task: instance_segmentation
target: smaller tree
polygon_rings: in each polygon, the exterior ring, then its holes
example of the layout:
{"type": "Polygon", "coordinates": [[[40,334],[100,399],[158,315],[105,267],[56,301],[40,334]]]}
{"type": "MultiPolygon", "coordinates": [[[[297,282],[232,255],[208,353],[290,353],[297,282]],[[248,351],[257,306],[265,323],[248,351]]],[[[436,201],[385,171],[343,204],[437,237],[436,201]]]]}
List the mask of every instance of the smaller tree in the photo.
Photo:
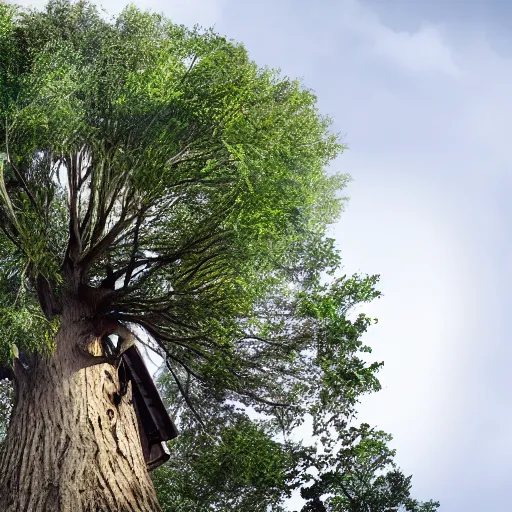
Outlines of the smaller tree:
{"type": "MultiPolygon", "coordinates": [[[[376,276],[344,276],[328,287],[314,282],[308,289],[293,290],[265,299],[246,337],[260,341],[252,356],[266,371],[256,377],[242,367],[247,383],[273,397],[273,401],[254,401],[225,392],[216,394],[183,375],[186,391],[180,400],[179,388],[172,374],[162,374],[160,381],[163,392],[180,426],[182,435],[170,444],[171,456],[169,463],[155,472],[154,481],[164,510],[170,512],[215,511],[286,511],[285,501],[298,489],[306,502],[301,512],[436,512],[437,502],[421,503],[411,498],[411,477],[406,477],[394,463],[395,451],[388,447],[391,436],[366,424],[355,427],[357,404],[362,394],[380,390],[377,373],[382,363],[369,363],[361,356],[371,351],[360,339],[373,321],[364,314],[353,317],[353,308],[379,297],[376,276]],[[296,440],[298,428],[304,437],[306,417],[311,420],[313,446],[305,446],[296,440]]],[[[219,372],[225,371],[220,361],[215,369],[219,372]]]]}
{"type": "Polygon", "coordinates": [[[318,456],[311,462],[318,474],[311,479],[314,483],[301,489],[301,496],[308,501],[301,512],[435,512],[439,506],[438,502],[430,501],[423,503],[411,498],[411,476],[406,477],[394,462],[395,450],[390,449],[388,445],[392,438],[389,434],[372,428],[367,424],[363,424],[358,427],[351,427],[347,430],[339,433],[340,447],[318,456]]]}

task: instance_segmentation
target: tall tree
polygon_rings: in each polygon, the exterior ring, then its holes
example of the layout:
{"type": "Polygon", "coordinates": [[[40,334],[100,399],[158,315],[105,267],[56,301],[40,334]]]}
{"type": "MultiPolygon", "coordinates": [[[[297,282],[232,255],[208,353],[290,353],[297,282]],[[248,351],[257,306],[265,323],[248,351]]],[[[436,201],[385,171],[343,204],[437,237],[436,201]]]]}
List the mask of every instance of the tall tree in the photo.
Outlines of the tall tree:
{"type": "MultiPolygon", "coordinates": [[[[295,320],[296,306],[313,308],[300,294],[316,289],[324,273],[335,269],[340,260],[324,230],[337,216],[343,203],[338,194],[347,178],[327,174],[324,167],[343,149],[315,105],[315,96],[299,83],[251,63],[244,48],[211,32],[190,31],[163,18],[128,7],[117,18],[107,22],[90,3],[52,0],[41,13],[0,4],[0,356],[4,374],[14,378],[16,400],[0,458],[0,510],[154,511],[160,510],[139,441],[130,384],[125,390],[117,370],[122,353],[137,338],[153,340],[165,357],[168,370],[179,394],[198,418],[192,390],[200,390],[220,403],[236,400],[261,412],[282,408],[282,422],[295,421],[289,405],[295,402],[309,368],[309,378],[317,378],[319,369],[327,375],[323,395],[334,395],[341,378],[330,358],[311,359],[310,351],[322,330],[321,323],[295,320]],[[279,365],[270,365],[278,353],[281,357],[279,365]]],[[[371,377],[356,365],[346,376],[356,387],[371,385],[371,377]]],[[[351,395],[340,400],[350,405],[351,395]]]]}

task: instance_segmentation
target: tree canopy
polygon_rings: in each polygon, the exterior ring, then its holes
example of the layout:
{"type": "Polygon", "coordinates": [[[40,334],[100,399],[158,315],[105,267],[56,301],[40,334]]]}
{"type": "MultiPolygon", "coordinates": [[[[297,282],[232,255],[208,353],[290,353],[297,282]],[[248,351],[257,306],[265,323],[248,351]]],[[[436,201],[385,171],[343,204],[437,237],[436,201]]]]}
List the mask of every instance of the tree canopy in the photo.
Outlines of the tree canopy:
{"type": "MultiPolygon", "coordinates": [[[[29,334],[20,350],[44,349],[38,327],[46,324],[37,312],[39,302],[47,319],[59,314],[65,289],[85,295],[95,289],[96,309],[110,317],[138,325],[156,339],[176,367],[185,366],[213,384],[238,380],[218,373],[244,364],[246,353],[261,342],[246,337],[257,320],[254,305],[264,297],[317,280],[323,271],[339,262],[331,240],[324,238],[325,226],[337,216],[342,202],[336,193],[347,177],[325,174],[324,167],[342,148],[329,129],[330,121],[317,112],[314,94],[274,71],[256,67],[243,47],[210,32],[190,31],[163,18],[128,7],[112,24],[104,20],[93,6],[85,2],[50,1],[45,12],[24,12],[2,5],[2,126],[1,218],[3,263],[0,278],[7,330],[20,329],[29,334]]],[[[10,354],[8,343],[3,343],[4,363],[10,354]]]]}
{"type": "Polygon", "coordinates": [[[119,321],[163,358],[165,369],[160,384],[183,433],[174,445],[174,463],[159,472],[161,494],[178,511],[194,510],[201,499],[205,510],[263,510],[281,507],[283,496],[302,485],[311,510],[394,510],[403,503],[416,512],[408,496],[409,482],[400,472],[377,473],[391,464],[392,454],[385,446],[385,435],[364,425],[348,431],[361,395],[380,389],[376,374],[382,363],[369,363],[361,337],[373,321],[364,314],[353,315],[354,307],[378,298],[377,276],[342,276],[340,254],[326,231],[342,210],[347,177],[326,169],[343,148],[327,117],[318,112],[315,95],[298,81],[252,63],[244,47],[209,30],[189,29],[130,5],[116,18],[108,20],[87,1],[51,0],[44,11],[29,11],[0,3],[0,362],[6,367],[23,354],[51,354],[62,311],[70,300],[85,306],[83,314],[100,322],[119,321]],[[312,419],[312,432],[322,447],[323,456],[289,438],[307,417],[312,419]],[[368,508],[368,488],[383,505],[368,508]],[[350,448],[341,450],[338,443],[351,433],[350,448]],[[313,508],[327,494],[333,495],[323,508],[313,508]],[[383,458],[374,463],[374,445],[383,458]],[[306,472],[314,466],[317,477],[306,472]]]}

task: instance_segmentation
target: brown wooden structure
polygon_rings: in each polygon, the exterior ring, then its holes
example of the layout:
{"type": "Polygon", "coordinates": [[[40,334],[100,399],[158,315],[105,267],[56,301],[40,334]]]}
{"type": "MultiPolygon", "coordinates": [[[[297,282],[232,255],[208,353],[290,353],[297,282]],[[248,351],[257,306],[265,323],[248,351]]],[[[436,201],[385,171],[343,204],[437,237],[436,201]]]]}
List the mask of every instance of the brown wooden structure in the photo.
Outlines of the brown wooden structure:
{"type": "MultiPolygon", "coordinates": [[[[170,456],[165,442],[178,437],[178,431],[173,420],[168,413],[140,352],[135,345],[123,353],[119,369],[121,385],[125,388],[131,382],[133,401],[138,421],[140,440],[147,465],[150,471],[156,468],[167,461],[170,456]]],[[[0,365],[0,380],[5,379],[12,380],[14,376],[11,368],[0,365]]],[[[20,360],[23,359],[24,354],[20,354],[20,360]]]]}

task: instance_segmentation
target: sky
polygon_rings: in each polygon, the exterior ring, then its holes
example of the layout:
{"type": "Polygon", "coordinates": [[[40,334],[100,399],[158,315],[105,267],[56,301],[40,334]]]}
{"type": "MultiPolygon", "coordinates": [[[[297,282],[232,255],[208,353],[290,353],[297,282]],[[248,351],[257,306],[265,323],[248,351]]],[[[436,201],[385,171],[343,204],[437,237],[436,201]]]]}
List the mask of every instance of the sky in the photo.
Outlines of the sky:
{"type": "MultiPolygon", "coordinates": [[[[512,120],[512,2],[493,0],[258,0],[137,0],[134,4],[164,13],[177,22],[210,26],[232,39],[243,42],[257,63],[280,68],[285,76],[298,77],[317,94],[321,112],[331,115],[348,149],[331,167],[354,177],[346,191],[350,198],[343,216],[331,231],[342,252],[346,272],[380,274],[383,297],[365,310],[380,321],[366,336],[376,360],[386,361],[380,376],[384,390],[363,400],[359,418],[393,434],[398,462],[406,474],[413,474],[413,493],[416,498],[440,500],[442,512],[508,512],[512,466],[512,446],[509,378],[512,353],[507,324],[512,266],[511,216],[512,154],[509,142],[512,120]]],[[[116,0],[103,3],[112,13],[126,3],[116,0]]],[[[41,7],[46,2],[17,2],[41,7]]]]}

